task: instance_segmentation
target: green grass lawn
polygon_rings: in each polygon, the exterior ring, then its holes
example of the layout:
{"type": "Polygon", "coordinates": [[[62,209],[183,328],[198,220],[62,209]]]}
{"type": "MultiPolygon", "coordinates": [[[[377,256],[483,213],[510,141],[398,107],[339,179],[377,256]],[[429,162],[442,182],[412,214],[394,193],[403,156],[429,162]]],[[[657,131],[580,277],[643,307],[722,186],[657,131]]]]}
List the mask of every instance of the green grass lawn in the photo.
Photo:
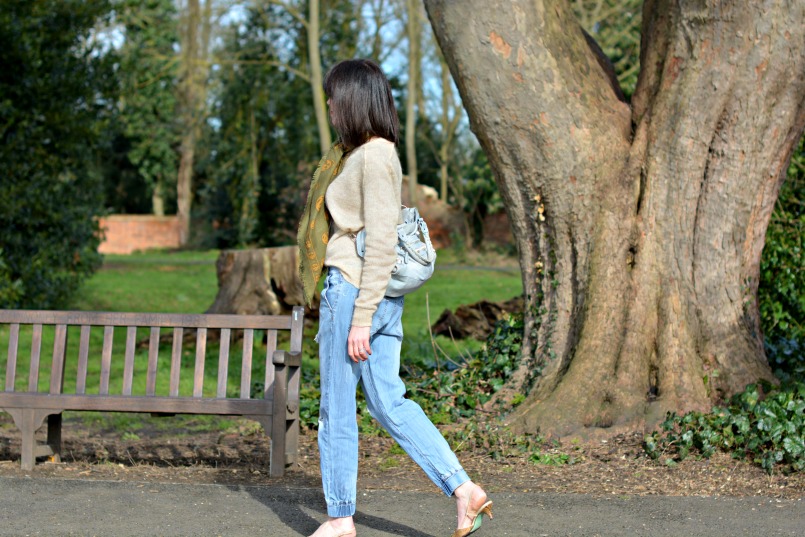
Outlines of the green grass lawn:
{"type": "Polygon", "coordinates": [[[115,255],[105,255],[103,268],[86,282],[69,306],[70,309],[90,311],[121,311],[144,312],[200,313],[206,310],[213,302],[217,292],[215,265],[218,251],[201,252],[153,253],[142,253],[125,256],[115,255]]]}
{"type": "MultiPolygon", "coordinates": [[[[195,313],[203,312],[213,303],[217,290],[217,285],[214,264],[218,254],[216,250],[207,252],[145,253],[126,256],[106,256],[103,268],[86,283],[69,307],[80,310],[195,313]]],[[[406,297],[403,325],[405,336],[403,351],[403,361],[424,361],[434,358],[428,327],[428,308],[432,324],[444,310],[485,299],[492,301],[506,300],[522,292],[522,285],[516,263],[512,261],[508,267],[485,268],[482,257],[472,256],[472,265],[461,265],[462,258],[450,250],[440,252],[436,271],[432,279],[420,290],[406,297]]],[[[480,343],[472,340],[454,342],[440,335],[435,340],[445,351],[454,355],[479,349],[480,343]]],[[[315,344],[312,339],[316,332],[307,331],[304,346],[306,358],[316,358],[315,344]]]]}
{"type": "MultiPolygon", "coordinates": [[[[106,256],[103,267],[85,284],[69,305],[67,309],[105,311],[202,313],[213,303],[217,290],[215,267],[218,251],[202,252],[166,252],[144,253],[127,256],[106,256]]],[[[442,252],[433,278],[420,290],[407,297],[403,322],[404,327],[403,363],[426,363],[432,361],[434,353],[428,328],[428,303],[431,323],[446,309],[484,299],[496,301],[510,298],[521,292],[521,280],[515,264],[506,268],[488,269],[481,266],[458,265],[452,252],[442,252]]],[[[102,327],[91,332],[87,385],[87,393],[97,393],[100,379],[100,351],[102,343],[102,327]]],[[[25,390],[28,382],[27,376],[31,342],[31,327],[22,327],[20,339],[15,390],[25,390]]],[[[121,393],[125,328],[116,328],[109,392],[121,393]]],[[[65,393],[74,392],[79,339],[77,326],[68,329],[68,345],[65,369],[65,393]]],[[[40,391],[47,391],[54,333],[45,329],[43,336],[39,384],[40,391]]],[[[157,394],[167,394],[171,345],[169,341],[160,346],[157,394]]],[[[214,394],[218,360],[218,345],[212,342],[207,349],[205,395],[214,394]]],[[[142,345],[136,353],[133,393],[145,393],[147,345],[142,345]]],[[[183,352],[180,395],[191,394],[194,362],[194,348],[183,352]]],[[[477,350],[481,344],[475,341],[453,341],[443,337],[436,337],[437,344],[453,356],[477,350]]],[[[317,347],[313,339],[317,327],[311,327],[305,332],[303,368],[318,368],[317,347]]],[[[229,373],[229,392],[238,393],[240,383],[240,343],[233,343],[229,373]]],[[[266,355],[261,334],[255,334],[253,381],[261,379],[266,365],[257,358],[266,355]]],[[[0,385],[5,385],[8,338],[8,326],[0,326],[0,385]]],[[[120,415],[113,420],[127,431],[132,423],[139,423],[139,419],[120,415]]],[[[138,330],[138,340],[147,340],[148,328],[138,330]]],[[[107,418],[90,414],[83,418],[89,422],[107,418]]],[[[281,339],[279,345],[281,349],[288,339],[281,339]]]]}

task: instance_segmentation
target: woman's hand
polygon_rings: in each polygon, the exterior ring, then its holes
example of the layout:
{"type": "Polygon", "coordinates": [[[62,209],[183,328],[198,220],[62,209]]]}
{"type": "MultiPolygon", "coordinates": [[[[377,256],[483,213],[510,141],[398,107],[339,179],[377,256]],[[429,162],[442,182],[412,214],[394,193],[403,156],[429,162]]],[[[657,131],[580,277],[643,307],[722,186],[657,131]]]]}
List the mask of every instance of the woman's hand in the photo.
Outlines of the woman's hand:
{"type": "Polygon", "coordinates": [[[370,330],[368,326],[364,327],[352,326],[348,338],[348,355],[354,362],[365,361],[372,354],[369,342],[370,330]]]}

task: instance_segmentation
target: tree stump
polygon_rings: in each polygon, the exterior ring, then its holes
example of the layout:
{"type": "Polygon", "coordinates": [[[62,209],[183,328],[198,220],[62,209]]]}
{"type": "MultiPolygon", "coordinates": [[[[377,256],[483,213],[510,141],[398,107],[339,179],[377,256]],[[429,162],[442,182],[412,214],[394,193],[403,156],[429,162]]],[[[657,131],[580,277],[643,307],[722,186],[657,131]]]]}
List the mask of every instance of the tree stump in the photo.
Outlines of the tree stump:
{"type": "MultiPolygon", "coordinates": [[[[293,306],[301,305],[305,307],[302,284],[298,274],[298,248],[294,246],[242,250],[222,250],[216,262],[218,285],[219,290],[214,302],[205,313],[251,315],[277,315],[289,313],[293,306]]],[[[306,318],[317,314],[317,300],[311,310],[306,311],[306,318]]]]}

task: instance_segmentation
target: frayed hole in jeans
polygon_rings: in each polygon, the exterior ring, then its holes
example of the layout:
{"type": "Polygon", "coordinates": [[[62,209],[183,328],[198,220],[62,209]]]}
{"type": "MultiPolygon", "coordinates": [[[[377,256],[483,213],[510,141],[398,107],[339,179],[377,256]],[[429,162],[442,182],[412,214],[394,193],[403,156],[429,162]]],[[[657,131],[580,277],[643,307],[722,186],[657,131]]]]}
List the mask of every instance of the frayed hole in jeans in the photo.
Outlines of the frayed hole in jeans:
{"type": "Polygon", "coordinates": [[[335,311],[327,297],[327,291],[329,290],[329,286],[326,286],[321,295],[322,299],[327,306],[331,313],[335,313],[335,311]]]}

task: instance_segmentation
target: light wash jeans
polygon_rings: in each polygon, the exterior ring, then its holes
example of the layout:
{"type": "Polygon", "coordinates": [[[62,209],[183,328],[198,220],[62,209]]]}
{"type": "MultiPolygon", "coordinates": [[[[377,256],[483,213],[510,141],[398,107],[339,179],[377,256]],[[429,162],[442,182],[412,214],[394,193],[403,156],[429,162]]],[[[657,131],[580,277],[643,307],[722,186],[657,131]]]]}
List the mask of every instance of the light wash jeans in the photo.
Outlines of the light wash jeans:
{"type": "Polygon", "coordinates": [[[321,298],[318,341],[320,362],[321,392],[318,439],[323,487],[329,517],[350,517],[355,513],[358,466],[358,430],[356,418],[356,385],[361,381],[370,414],[376,419],[446,495],[451,496],[456,488],[469,479],[445,439],[416,403],[404,397],[405,387],[399,376],[401,342],[403,337],[401,319],[404,299],[385,297],[380,303],[372,321],[370,343],[372,354],[366,362],[354,363],[348,356],[347,345],[354,305],[359,290],[346,281],[338,270],[331,267],[328,272],[321,298]]]}

